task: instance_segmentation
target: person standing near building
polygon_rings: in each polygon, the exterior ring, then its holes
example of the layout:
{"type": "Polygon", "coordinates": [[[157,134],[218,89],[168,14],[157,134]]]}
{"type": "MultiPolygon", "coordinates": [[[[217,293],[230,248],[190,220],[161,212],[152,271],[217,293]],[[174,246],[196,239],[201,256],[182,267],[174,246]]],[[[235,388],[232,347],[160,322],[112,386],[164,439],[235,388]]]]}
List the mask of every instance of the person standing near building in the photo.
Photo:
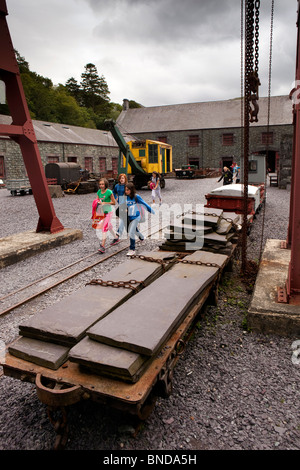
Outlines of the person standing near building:
{"type": "Polygon", "coordinates": [[[240,181],[240,167],[236,164],[238,163],[236,163],[233,168],[233,182],[235,183],[239,183],[240,181]]]}
{"type": "Polygon", "coordinates": [[[223,178],[224,182],[223,185],[228,185],[232,183],[232,173],[228,167],[224,166],[222,174],[218,181],[219,183],[223,178]]]}
{"type": "Polygon", "coordinates": [[[158,197],[159,201],[159,205],[161,205],[162,201],[161,195],[160,176],[158,172],[154,171],[152,174],[151,182],[152,196],[152,200],[154,205],[155,203],[155,198],[158,197]]]}

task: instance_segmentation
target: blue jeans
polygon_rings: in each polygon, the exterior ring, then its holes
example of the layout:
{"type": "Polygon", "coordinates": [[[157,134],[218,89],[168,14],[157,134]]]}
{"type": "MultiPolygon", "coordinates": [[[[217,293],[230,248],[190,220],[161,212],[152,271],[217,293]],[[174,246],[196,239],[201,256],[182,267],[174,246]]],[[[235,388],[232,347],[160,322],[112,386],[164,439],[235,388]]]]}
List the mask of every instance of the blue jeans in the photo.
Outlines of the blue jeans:
{"type": "Polygon", "coordinates": [[[138,225],[140,221],[140,216],[138,216],[138,217],[129,221],[128,233],[130,238],[130,250],[135,250],[135,237],[136,233],[138,235],[140,239],[144,239],[144,238],[143,234],[139,231],[138,226],[138,225]]]}

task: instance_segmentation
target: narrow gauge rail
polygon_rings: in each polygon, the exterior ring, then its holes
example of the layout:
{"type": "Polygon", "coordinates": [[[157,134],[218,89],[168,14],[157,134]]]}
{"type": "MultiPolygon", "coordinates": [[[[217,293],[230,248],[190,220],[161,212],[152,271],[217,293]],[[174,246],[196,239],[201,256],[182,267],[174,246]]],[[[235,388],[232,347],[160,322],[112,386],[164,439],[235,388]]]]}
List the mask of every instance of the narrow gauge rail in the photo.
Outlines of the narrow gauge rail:
{"type": "Polygon", "coordinates": [[[83,272],[88,270],[112,257],[125,250],[127,246],[104,257],[102,257],[95,262],[89,264],[59,279],[55,279],[57,275],[70,268],[76,266],[99,253],[94,252],[58,270],[23,287],[0,298],[1,304],[5,299],[10,299],[17,296],[21,291],[25,291],[25,297],[23,299],[12,304],[0,312],[0,316],[3,316],[16,308],[21,306],[33,299],[55,287],[80,274],[83,272]],[[47,287],[43,287],[43,283],[47,283],[47,287]],[[38,288],[36,292],[33,292],[34,288],[38,288]],[[50,279],[54,279],[53,283],[50,279]]]}
{"type": "MultiPolygon", "coordinates": [[[[98,252],[94,252],[69,264],[50,274],[34,281],[33,282],[5,295],[0,298],[1,307],[0,316],[4,316],[13,310],[21,306],[63,283],[75,277],[101,263],[115,256],[128,248],[128,243],[120,242],[121,248],[97,260],[85,265],[79,269],[78,268],[74,271],[68,274],[58,278],[59,275],[68,269],[73,268],[85,262],[92,257],[98,256],[98,252]],[[23,292],[23,297],[19,300],[20,292],[23,292]]],[[[149,230],[145,237],[146,238],[155,233],[159,232],[164,229],[158,224],[153,227],[151,231],[149,230]]]]}

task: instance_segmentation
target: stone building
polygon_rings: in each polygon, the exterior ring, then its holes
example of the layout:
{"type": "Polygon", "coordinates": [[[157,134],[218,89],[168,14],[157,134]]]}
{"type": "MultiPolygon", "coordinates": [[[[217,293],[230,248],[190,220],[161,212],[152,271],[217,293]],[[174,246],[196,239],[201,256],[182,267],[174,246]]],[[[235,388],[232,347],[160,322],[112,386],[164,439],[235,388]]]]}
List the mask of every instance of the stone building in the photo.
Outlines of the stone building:
{"type": "MultiPolygon", "coordinates": [[[[162,141],[172,145],[173,151],[173,169],[178,168],[187,163],[195,165],[204,175],[211,171],[220,171],[223,166],[230,166],[234,161],[241,165],[241,155],[243,155],[243,137],[241,99],[230,100],[136,108],[130,109],[128,100],[124,100],[123,109],[117,120],[117,124],[125,139],[149,139],[162,141]]],[[[116,173],[119,154],[119,149],[110,132],[41,121],[33,121],[35,131],[43,165],[54,162],[78,162],[81,167],[96,175],[116,173]]],[[[278,173],[279,186],[283,188],[290,182],[292,162],[293,128],[292,102],[288,96],[275,96],[270,98],[270,109],[267,98],[259,98],[258,122],[250,123],[250,154],[266,155],[267,168],[278,173]]],[[[0,178],[6,179],[24,178],[26,174],[19,146],[8,138],[0,137],[0,178]]],[[[9,124],[12,119],[7,116],[0,116],[0,123],[9,124]]]]}
{"type": "MultiPolygon", "coordinates": [[[[110,132],[67,125],[33,120],[33,124],[37,140],[43,166],[48,163],[65,162],[77,162],[81,167],[96,175],[105,174],[109,175],[117,171],[119,151],[118,147],[110,132]]],[[[20,146],[8,137],[0,136],[0,178],[4,180],[9,179],[21,179],[26,177],[26,171],[21,153],[20,146]]],[[[12,119],[8,116],[0,115],[0,124],[10,124],[12,119]]]]}
{"type": "MultiPolygon", "coordinates": [[[[180,168],[182,164],[194,164],[205,174],[208,170],[220,171],[223,166],[230,166],[234,161],[241,165],[241,155],[243,155],[243,139],[244,131],[241,125],[242,119],[241,99],[193,103],[129,109],[128,100],[124,100],[123,109],[117,120],[117,124],[122,133],[134,135],[136,139],[150,139],[164,141],[171,145],[173,149],[173,169],[180,168]]],[[[259,98],[259,105],[258,122],[250,123],[250,154],[266,155],[266,165],[271,171],[278,173],[279,186],[284,187],[290,182],[292,153],[293,129],[292,102],[288,96],[275,96],[270,98],[270,107],[267,98],[259,98]]]]}

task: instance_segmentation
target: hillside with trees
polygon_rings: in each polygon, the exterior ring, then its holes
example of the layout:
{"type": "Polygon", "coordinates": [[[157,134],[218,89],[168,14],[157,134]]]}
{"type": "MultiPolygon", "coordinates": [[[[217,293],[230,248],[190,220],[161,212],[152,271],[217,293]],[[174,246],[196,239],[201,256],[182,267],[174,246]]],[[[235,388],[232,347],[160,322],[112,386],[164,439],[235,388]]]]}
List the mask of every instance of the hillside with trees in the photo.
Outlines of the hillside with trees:
{"type": "MultiPolygon", "coordinates": [[[[111,102],[109,97],[110,91],[104,76],[99,74],[95,65],[91,63],[86,64],[79,84],[74,77],[70,77],[65,84],[54,85],[51,79],[42,76],[30,70],[29,63],[16,51],[15,51],[23,87],[31,117],[33,119],[98,129],[104,129],[104,120],[117,118],[122,109],[122,105],[111,102]]],[[[0,114],[10,114],[9,110],[7,105],[3,104],[0,107],[0,114]]],[[[140,105],[134,101],[130,101],[132,107],[140,107],[140,105]]]]}

